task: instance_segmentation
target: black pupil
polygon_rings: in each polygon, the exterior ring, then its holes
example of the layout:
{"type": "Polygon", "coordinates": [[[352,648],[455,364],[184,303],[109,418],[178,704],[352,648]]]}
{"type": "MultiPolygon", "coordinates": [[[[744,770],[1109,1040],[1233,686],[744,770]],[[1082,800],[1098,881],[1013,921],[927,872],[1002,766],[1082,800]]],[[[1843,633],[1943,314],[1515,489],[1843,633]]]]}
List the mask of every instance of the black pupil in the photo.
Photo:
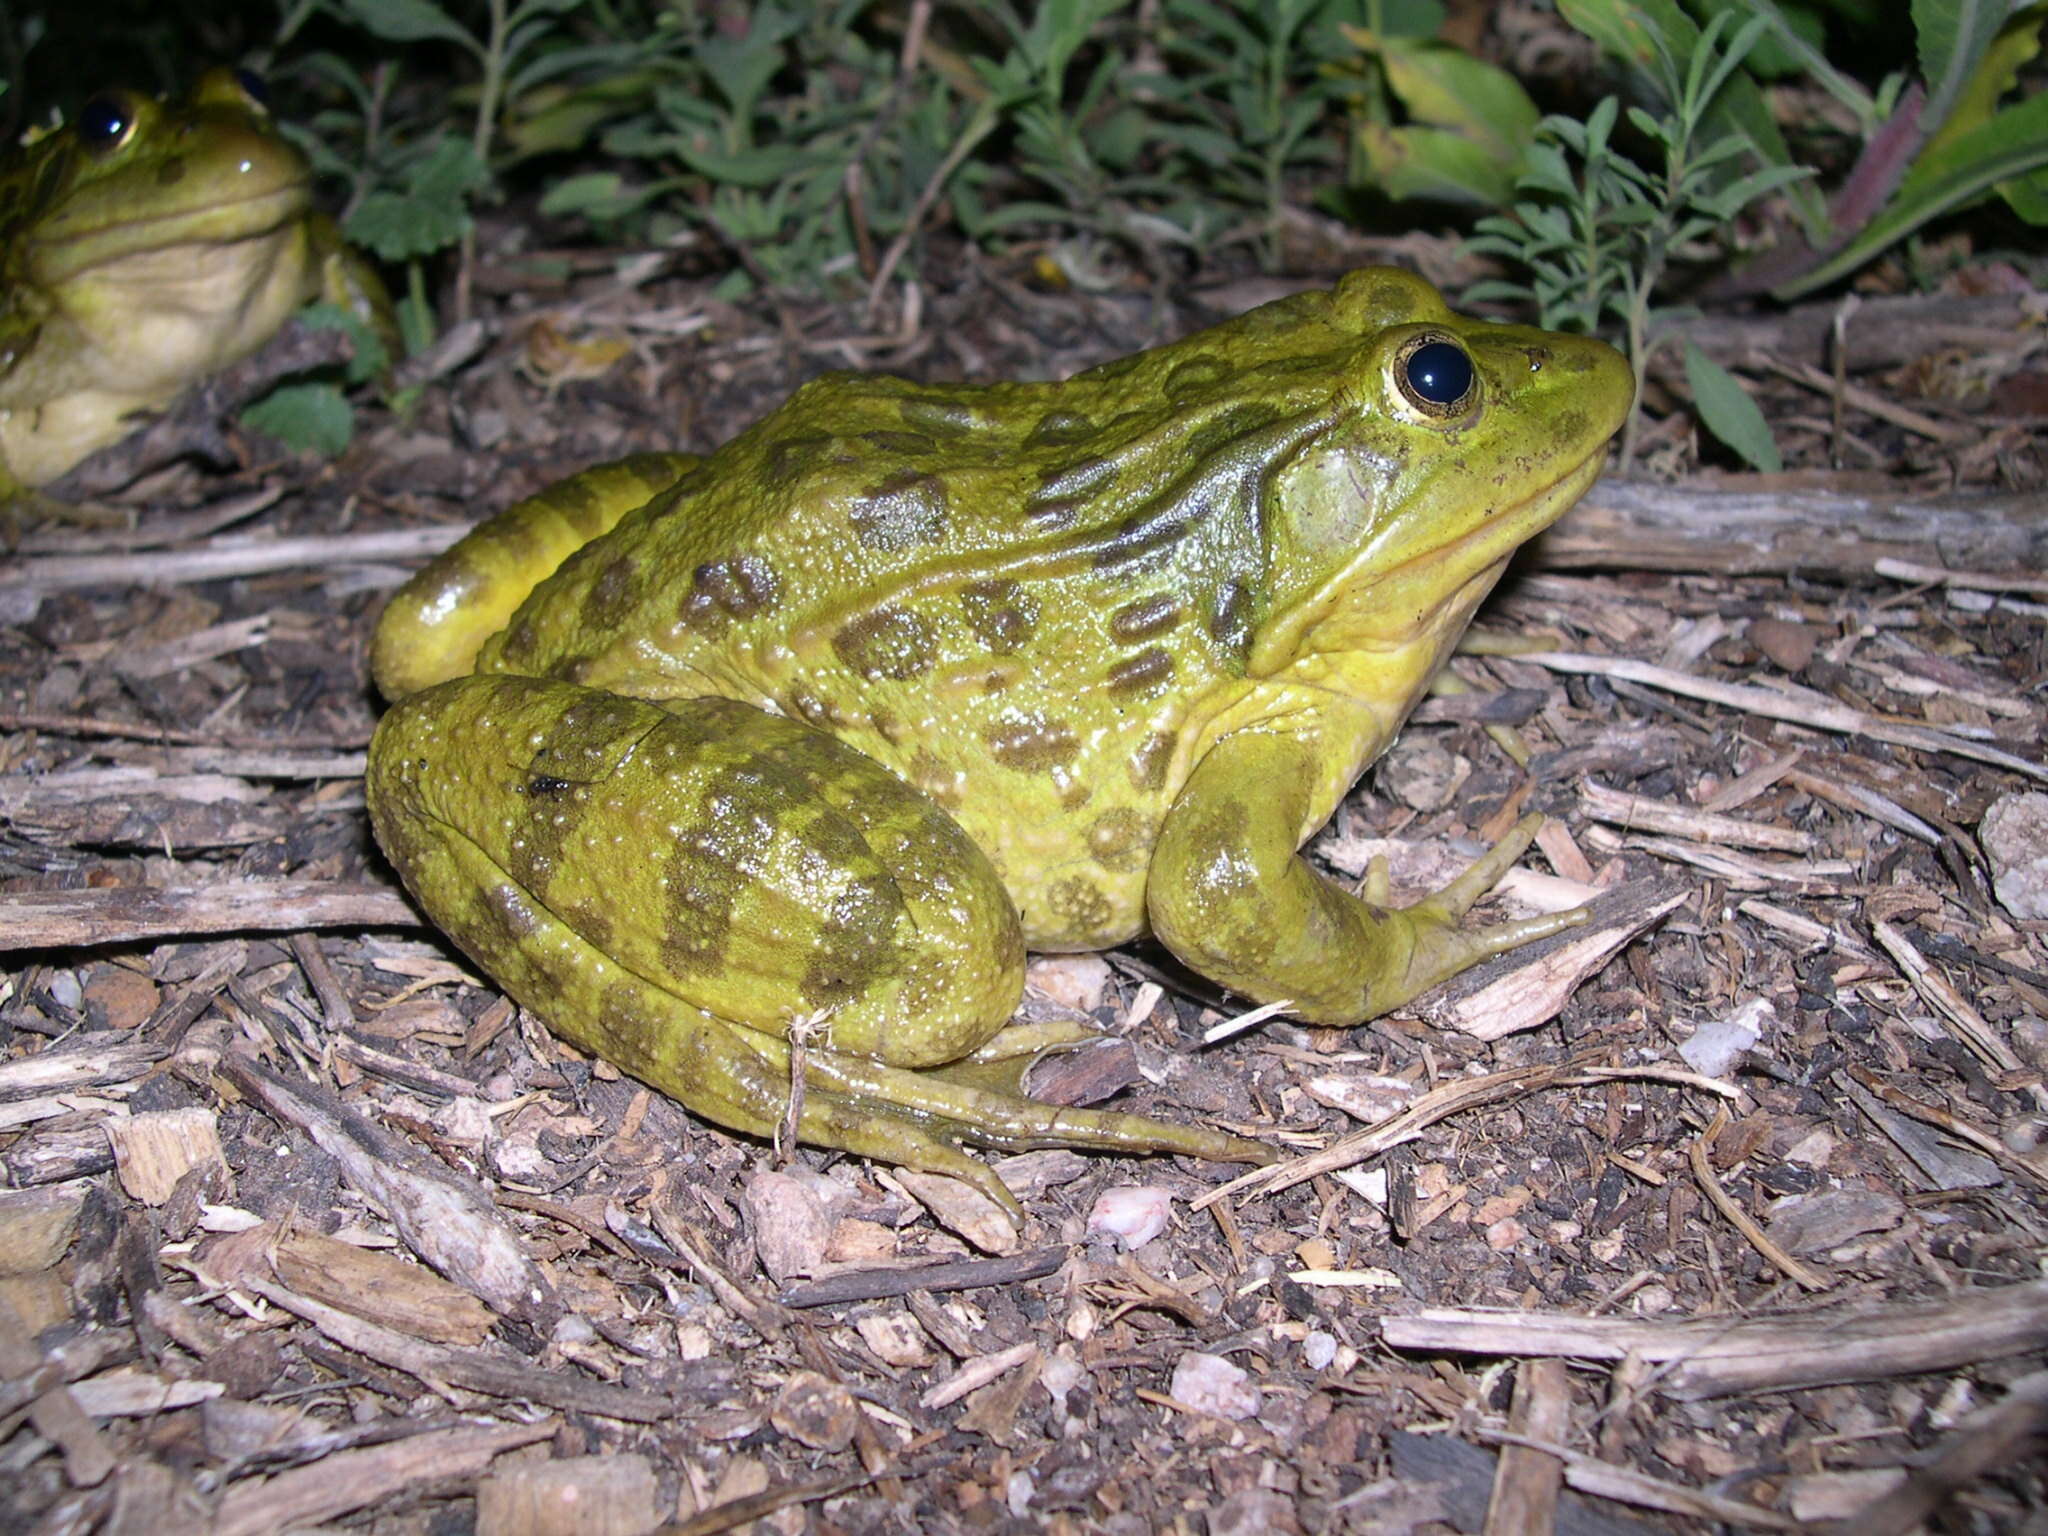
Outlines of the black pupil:
{"type": "Polygon", "coordinates": [[[267,85],[262,77],[246,69],[236,69],[235,74],[236,81],[249,98],[259,106],[267,106],[269,99],[267,85]]]}
{"type": "Polygon", "coordinates": [[[1472,361],[1460,348],[1448,342],[1426,343],[1411,354],[1406,363],[1408,383],[1417,396],[1436,405],[1450,406],[1464,398],[1475,382],[1472,361]]]}
{"type": "Polygon", "coordinates": [[[77,130],[82,141],[90,148],[103,148],[116,143],[124,136],[130,125],[129,115],[123,102],[118,97],[100,96],[89,99],[80,110],[77,121],[77,130]]]}

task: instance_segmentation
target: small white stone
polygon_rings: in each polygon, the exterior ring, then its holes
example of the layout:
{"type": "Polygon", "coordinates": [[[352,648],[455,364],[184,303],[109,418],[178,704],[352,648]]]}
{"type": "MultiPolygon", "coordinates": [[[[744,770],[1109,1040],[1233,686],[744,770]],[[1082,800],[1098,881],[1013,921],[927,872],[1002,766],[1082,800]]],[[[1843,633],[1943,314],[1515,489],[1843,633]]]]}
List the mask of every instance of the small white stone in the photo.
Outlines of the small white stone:
{"type": "Polygon", "coordinates": [[[2007,794],[1991,804],[1979,824],[1978,836],[1991,869],[1996,898],[2013,916],[2022,920],[2048,919],[2048,793],[2028,792],[2007,794]]]}
{"type": "Polygon", "coordinates": [[[1160,1235],[1168,1226],[1173,1198],[1168,1190],[1152,1186],[1121,1186],[1105,1190],[1095,1201],[1090,1211],[1087,1229],[1091,1237],[1113,1237],[1125,1251],[1133,1251],[1160,1235]]]}
{"type": "Polygon", "coordinates": [[[1183,1354],[1176,1365],[1169,1393],[1176,1400],[1198,1411],[1233,1420],[1248,1419],[1257,1413],[1260,1401],[1259,1391],[1246,1372],[1223,1357],[1191,1351],[1183,1354]]]}

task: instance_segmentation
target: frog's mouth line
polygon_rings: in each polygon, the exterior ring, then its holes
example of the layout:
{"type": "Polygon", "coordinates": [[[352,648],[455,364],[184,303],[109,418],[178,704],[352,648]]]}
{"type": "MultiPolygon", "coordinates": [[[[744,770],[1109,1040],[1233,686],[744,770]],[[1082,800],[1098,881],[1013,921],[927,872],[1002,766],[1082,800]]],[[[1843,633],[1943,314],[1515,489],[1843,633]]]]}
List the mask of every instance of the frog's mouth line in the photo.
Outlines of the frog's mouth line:
{"type": "Polygon", "coordinates": [[[42,248],[37,280],[45,284],[65,283],[99,267],[115,265],[140,254],[155,254],[184,247],[219,247],[271,235],[304,216],[312,206],[310,179],[302,178],[276,183],[236,198],[211,201],[204,208],[120,221],[104,232],[67,241],[63,235],[37,242],[42,248]],[[67,244],[75,244],[78,254],[69,260],[51,260],[67,244]]]}

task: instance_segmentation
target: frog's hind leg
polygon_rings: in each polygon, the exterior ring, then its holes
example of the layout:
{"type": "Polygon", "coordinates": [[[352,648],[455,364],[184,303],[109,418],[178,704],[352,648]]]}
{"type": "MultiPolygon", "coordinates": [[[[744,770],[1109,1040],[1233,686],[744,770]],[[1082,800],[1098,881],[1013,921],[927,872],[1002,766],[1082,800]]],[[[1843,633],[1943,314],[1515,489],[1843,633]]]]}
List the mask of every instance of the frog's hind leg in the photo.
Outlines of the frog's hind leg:
{"type": "Polygon", "coordinates": [[[497,674],[441,683],[387,712],[372,745],[365,787],[379,841],[423,907],[486,972],[565,1037],[731,1129],[771,1135],[792,1100],[790,1032],[799,1017],[819,1022],[817,1043],[806,1050],[799,1139],[965,1178],[1008,1205],[996,1176],[958,1150],[967,1141],[1006,1148],[1066,1146],[1258,1161],[1264,1149],[1223,1133],[1047,1104],[950,1081],[929,1070],[966,1057],[998,1031],[1022,991],[1022,934],[1014,909],[986,857],[935,804],[842,742],[729,699],[680,700],[665,707],[559,682],[497,674]]]}
{"type": "Polygon", "coordinates": [[[480,524],[406,582],[380,616],[372,643],[371,670],[381,692],[393,702],[440,682],[468,675],[484,642],[503,629],[528,594],[574,552],[611,529],[622,517],[675,485],[700,460],[695,455],[647,453],[593,467],[516,504],[480,524]]]}

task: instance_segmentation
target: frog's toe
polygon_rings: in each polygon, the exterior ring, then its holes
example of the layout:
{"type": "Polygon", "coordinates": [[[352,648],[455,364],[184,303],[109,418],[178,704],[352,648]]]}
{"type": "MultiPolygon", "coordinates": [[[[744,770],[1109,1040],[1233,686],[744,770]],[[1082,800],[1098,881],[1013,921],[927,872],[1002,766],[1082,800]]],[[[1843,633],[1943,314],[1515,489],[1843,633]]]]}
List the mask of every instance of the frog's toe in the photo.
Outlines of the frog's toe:
{"type": "Polygon", "coordinates": [[[945,1125],[958,1140],[1005,1151],[1057,1148],[1185,1155],[1215,1161],[1265,1163],[1275,1155],[1261,1143],[1205,1127],[1176,1124],[1130,1113],[1063,1106],[954,1080],[940,1072],[903,1070],[833,1053],[810,1057],[810,1074],[839,1094],[879,1106],[921,1124],[945,1125]]]}
{"type": "Polygon", "coordinates": [[[1522,817],[1504,836],[1454,880],[1411,910],[1427,909],[1440,914],[1448,921],[1454,922],[1494,888],[1532,844],[1545,819],[1541,813],[1531,813],[1522,817]]]}
{"type": "Polygon", "coordinates": [[[1462,929],[1458,923],[1471,907],[1494,888],[1532,842],[1544,818],[1534,813],[1522,818],[1509,833],[1447,886],[1413,905],[1385,913],[1382,919],[1399,938],[1400,963],[1383,966],[1381,974],[1368,982],[1372,1008],[1379,1013],[1395,1007],[1485,961],[1586,922],[1589,913],[1583,907],[1513,919],[1479,929],[1462,929]]]}

